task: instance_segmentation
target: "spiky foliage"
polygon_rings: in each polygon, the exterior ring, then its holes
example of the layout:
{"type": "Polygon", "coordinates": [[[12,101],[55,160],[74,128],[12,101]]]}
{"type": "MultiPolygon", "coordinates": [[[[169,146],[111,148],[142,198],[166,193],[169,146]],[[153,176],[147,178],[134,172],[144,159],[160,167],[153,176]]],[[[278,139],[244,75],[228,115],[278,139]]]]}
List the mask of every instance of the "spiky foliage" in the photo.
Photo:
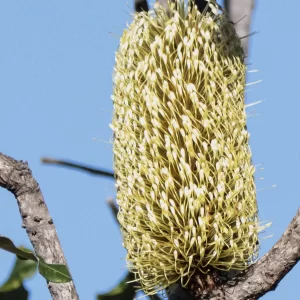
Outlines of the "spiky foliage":
{"type": "Polygon", "coordinates": [[[259,228],[257,217],[256,190],[253,177],[254,168],[251,162],[251,153],[248,145],[249,135],[246,129],[246,117],[244,107],[245,70],[242,48],[233,28],[224,14],[220,14],[215,6],[211,4],[211,12],[203,15],[194,7],[184,5],[184,1],[178,0],[167,13],[156,5],[155,12],[135,14],[133,22],[123,34],[116,56],[113,99],[114,111],[112,126],[114,133],[114,146],[117,198],[120,209],[118,217],[124,237],[124,245],[128,252],[127,258],[130,268],[140,281],[145,292],[151,294],[179,280],[185,287],[195,271],[207,272],[210,267],[223,270],[236,269],[245,269],[257,254],[259,228]]]}

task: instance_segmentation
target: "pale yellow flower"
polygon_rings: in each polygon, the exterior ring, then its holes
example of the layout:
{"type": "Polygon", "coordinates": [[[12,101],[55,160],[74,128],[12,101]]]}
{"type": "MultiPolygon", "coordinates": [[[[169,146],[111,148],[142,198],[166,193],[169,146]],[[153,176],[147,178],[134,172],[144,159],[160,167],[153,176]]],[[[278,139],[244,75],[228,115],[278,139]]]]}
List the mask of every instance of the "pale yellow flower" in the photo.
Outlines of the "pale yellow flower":
{"type": "Polygon", "coordinates": [[[178,7],[172,6],[170,15],[156,5],[155,12],[136,14],[131,25],[123,33],[116,56],[113,99],[114,109],[113,119],[115,172],[117,177],[117,199],[120,209],[118,216],[121,225],[129,266],[148,295],[179,281],[186,286],[196,270],[205,273],[210,267],[221,270],[244,269],[256,258],[258,249],[258,233],[261,229],[258,222],[255,184],[253,176],[254,168],[251,162],[244,101],[245,71],[244,59],[240,41],[227,17],[215,8],[211,13],[203,15],[195,7],[187,8],[182,0],[177,0],[178,7]]]}

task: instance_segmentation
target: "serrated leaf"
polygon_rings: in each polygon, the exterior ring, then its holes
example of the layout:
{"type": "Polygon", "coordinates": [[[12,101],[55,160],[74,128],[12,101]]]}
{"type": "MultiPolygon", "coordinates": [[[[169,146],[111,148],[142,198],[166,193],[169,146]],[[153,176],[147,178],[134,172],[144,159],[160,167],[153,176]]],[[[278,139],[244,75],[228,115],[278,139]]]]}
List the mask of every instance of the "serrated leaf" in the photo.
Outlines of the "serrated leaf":
{"type": "Polygon", "coordinates": [[[47,264],[41,257],[37,257],[39,258],[38,267],[39,273],[47,280],[54,283],[66,283],[71,281],[72,279],[68,269],[66,265],[60,264],[47,264]]]}
{"type": "Polygon", "coordinates": [[[4,292],[0,292],[0,300],[28,300],[28,292],[24,287],[22,284],[20,287],[11,291],[4,292]]]}
{"type": "Polygon", "coordinates": [[[128,283],[129,280],[130,282],[133,278],[132,279],[132,274],[128,273],[126,277],[114,288],[109,292],[104,294],[101,294],[97,295],[97,300],[133,300],[135,296],[136,290],[135,285],[137,285],[137,283],[131,283],[133,282],[128,283]]]}
{"type": "Polygon", "coordinates": [[[17,248],[14,244],[9,238],[2,236],[0,236],[0,248],[4,250],[14,254],[23,259],[28,259],[37,262],[37,257],[30,251],[24,248],[17,248]]]}
{"type": "Polygon", "coordinates": [[[34,262],[30,260],[21,260],[17,258],[15,262],[14,266],[8,278],[4,284],[0,287],[0,292],[6,292],[11,291],[17,289],[23,285],[23,281],[33,276],[36,271],[36,266],[37,266],[36,262],[34,262]]]}

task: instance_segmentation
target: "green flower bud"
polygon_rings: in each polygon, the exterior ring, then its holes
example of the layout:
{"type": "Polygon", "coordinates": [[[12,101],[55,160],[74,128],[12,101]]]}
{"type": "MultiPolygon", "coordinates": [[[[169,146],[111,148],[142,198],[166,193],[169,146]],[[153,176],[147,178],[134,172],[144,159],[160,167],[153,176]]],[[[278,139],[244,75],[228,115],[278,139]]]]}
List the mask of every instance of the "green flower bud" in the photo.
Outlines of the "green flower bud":
{"type": "Polygon", "coordinates": [[[256,190],[253,176],[254,170],[251,160],[244,102],[245,72],[244,57],[239,38],[225,14],[220,14],[216,6],[212,4],[209,13],[201,14],[194,5],[185,6],[184,1],[177,0],[168,13],[157,5],[154,12],[136,14],[131,25],[123,33],[116,56],[113,99],[114,111],[112,127],[114,134],[114,151],[117,197],[120,210],[118,216],[123,234],[130,269],[141,283],[143,290],[149,295],[178,281],[185,287],[195,272],[206,273],[210,268],[224,270],[243,270],[256,258],[258,249],[258,233],[261,229],[257,216],[256,190]]]}

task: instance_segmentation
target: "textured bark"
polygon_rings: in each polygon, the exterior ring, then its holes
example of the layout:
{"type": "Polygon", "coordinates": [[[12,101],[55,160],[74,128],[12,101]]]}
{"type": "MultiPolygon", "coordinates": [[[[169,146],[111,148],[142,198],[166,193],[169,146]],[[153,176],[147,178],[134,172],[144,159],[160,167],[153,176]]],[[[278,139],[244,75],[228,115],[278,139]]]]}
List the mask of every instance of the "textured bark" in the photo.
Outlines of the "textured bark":
{"type": "MultiPolygon", "coordinates": [[[[21,217],[23,222],[22,227],[25,228],[29,238],[37,255],[42,257],[46,263],[55,264],[67,264],[61,247],[53,221],[50,215],[38,184],[32,175],[27,163],[22,161],[18,161],[1,153],[0,154],[0,186],[13,193],[17,201],[21,217]]],[[[61,284],[48,282],[48,288],[53,300],[77,300],[78,296],[73,281],[61,284]]]]}

